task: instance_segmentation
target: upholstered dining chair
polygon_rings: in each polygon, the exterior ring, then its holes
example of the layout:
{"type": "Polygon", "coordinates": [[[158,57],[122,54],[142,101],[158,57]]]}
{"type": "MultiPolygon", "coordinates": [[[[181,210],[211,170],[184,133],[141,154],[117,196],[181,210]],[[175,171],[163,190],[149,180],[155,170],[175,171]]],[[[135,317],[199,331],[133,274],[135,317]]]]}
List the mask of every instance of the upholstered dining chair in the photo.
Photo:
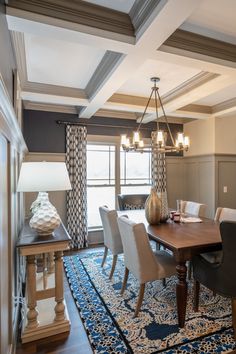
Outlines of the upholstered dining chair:
{"type": "Polygon", "coordinates": [[[104,245],[105,247],[103,259],[101,265],[103,267],[105,263],[108,252],[108,250],[110,250],[113,256],[113,260],[111,269],[109,277],[109,279],[111,279],[114,273],[117,261],[117,259],[118,255],[123,253],[123,248],[120,234],[117,222],[117,218],[118,216],[116,210],[111,210],[107,207],[105,206],[101,206],[100,208],[99,206],[99,211],[102,223],[104,236],[104,245]]]}
{"type": "Polygon", "coordinates": [[[146,200],[149,195],[147,194],[119,194],[118,197],[118,202],[119,210],[127,210],[140,209],[144,209],[145,204],[146,200]]]}
{"type": "Polygon", "coordinates": [[[140,283],[140,288],[134,316],[135,317],[137,316],[141,307],[145,290],[145,285],[147,282],[166,278],[176,274],[176,264],[173,257],[165,251],[153,251],[150,245],[148,236],[145,227],[143,223],[136,223],[130,220],[126,217],[121,216],[117,219],[123,245],[124,253],[125,273],[121,291],[123,295],[128,279],[129,273],[130,271],[140,283]]]}
{"type": "MultiPolygon", "coordinates": [[[[236,209],[234,209],[218,207],[215,214],[214,220],[218,222],[227,221],[236,221],[236,209]]],[[[222,257],[222,252],[221,250],[219,251],[215,251],[204,253],[201,254],[201,256],[211,263],[217,263],[221,261],[222,257]]]]}
{"type": "Polygon", "coordinates": [[[183,213],[190,214],[197,217],[203,217],[205,216],[206,206],[207,205],[191,201],[181,201],[181,212],[183,213]]]}
{"type": "Polygon", "coordinates": [[[220,225],[220,231],[222,239],[222,255],[221,259],[213,263],[200,255],[193,257],[193,274],[195,283],[194,290],[194,311],[198,312],[199,302],[199,289],[201,284],[212,290],[213,292],[223,296],[231,298],[232,308],[232,313],[234,332],[235,340],[236,338],[236,271],[235,273],[236,265],[236,221],[222,221],[220,225]]]}

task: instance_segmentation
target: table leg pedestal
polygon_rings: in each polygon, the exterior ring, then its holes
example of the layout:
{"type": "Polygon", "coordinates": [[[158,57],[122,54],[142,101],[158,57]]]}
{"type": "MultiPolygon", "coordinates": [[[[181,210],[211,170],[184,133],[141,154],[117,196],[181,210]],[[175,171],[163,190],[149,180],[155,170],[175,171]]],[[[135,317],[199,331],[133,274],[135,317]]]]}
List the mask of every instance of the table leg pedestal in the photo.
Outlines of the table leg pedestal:
{"type": "Polygon", "coordinates": [[[177,308],[178,314],[178,318],[179,328],[183,328],[185,324],[186,309],[187,303],[187,281],[186,283],[187,268],[185,262],[181,262],[176,266],[178,281],[176,287],[177,308]]]}

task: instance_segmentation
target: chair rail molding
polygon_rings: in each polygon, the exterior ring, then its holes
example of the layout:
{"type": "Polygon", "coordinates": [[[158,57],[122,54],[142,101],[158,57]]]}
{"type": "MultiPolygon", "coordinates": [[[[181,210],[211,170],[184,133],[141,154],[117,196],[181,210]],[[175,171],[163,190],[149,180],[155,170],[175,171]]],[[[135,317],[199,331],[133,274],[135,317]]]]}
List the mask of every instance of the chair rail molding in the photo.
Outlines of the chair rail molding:
{"type": "Polygon", "coordinates": [[[1,73],[0,76],[0,114],[2,118],[1,120],[0,118],[0,130],[18,151],[25,152],[28,150],[21,130],[18,124],[13,106],[10,99],[5,85],[1,73]]]}

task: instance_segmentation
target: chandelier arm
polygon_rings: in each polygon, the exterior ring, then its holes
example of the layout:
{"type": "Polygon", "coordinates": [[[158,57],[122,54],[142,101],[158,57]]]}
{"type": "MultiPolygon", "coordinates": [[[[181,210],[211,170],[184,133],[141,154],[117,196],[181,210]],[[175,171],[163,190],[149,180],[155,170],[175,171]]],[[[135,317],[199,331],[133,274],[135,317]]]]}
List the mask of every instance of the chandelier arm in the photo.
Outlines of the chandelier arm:
{"type": "Polygon", "coordinates": [[[157,131],[159,130],[159,126],[158,117],[159,119],[158,114],[157,99],[157,95],[158,89],[156,86],[156,82],[155,85],[155,104],[156,112],[157,126],[157,131]]]}
{"type": "Polygon", "coordinates": [[[163,113],[167,126],[173,146],[175,146],[175,144],[172,133],[170,129],[167,117],[162,103],[160,95],[157,89],[157,92],[159,100],[163,113]]]}
{"type": "Polygon", "coordinates": [[[140,122],[138,126],[137,130],[138,132],[142,123],[148,107],[151,99],[152,97],[152,95],[154,90],[152,87],[152,90],[148,100],[144,111],[141,118],[140,122]]]}

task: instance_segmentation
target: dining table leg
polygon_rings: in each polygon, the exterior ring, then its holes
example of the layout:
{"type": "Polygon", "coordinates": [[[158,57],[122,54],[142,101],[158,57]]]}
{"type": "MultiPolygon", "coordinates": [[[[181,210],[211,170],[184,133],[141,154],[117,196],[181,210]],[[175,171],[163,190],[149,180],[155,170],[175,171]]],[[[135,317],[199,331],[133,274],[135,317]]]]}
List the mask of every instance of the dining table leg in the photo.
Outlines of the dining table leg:
{"type": "Polygon", "coordinates": [[[178,281],[176,285],[176,290],[177,306],[178,318],[179,328],[183,328],[185,324],[186,309],[187,303],[187,281],[186,283],[187,268],[185,262],[179,262],[176,267],[177,273],[178,281]]]}

